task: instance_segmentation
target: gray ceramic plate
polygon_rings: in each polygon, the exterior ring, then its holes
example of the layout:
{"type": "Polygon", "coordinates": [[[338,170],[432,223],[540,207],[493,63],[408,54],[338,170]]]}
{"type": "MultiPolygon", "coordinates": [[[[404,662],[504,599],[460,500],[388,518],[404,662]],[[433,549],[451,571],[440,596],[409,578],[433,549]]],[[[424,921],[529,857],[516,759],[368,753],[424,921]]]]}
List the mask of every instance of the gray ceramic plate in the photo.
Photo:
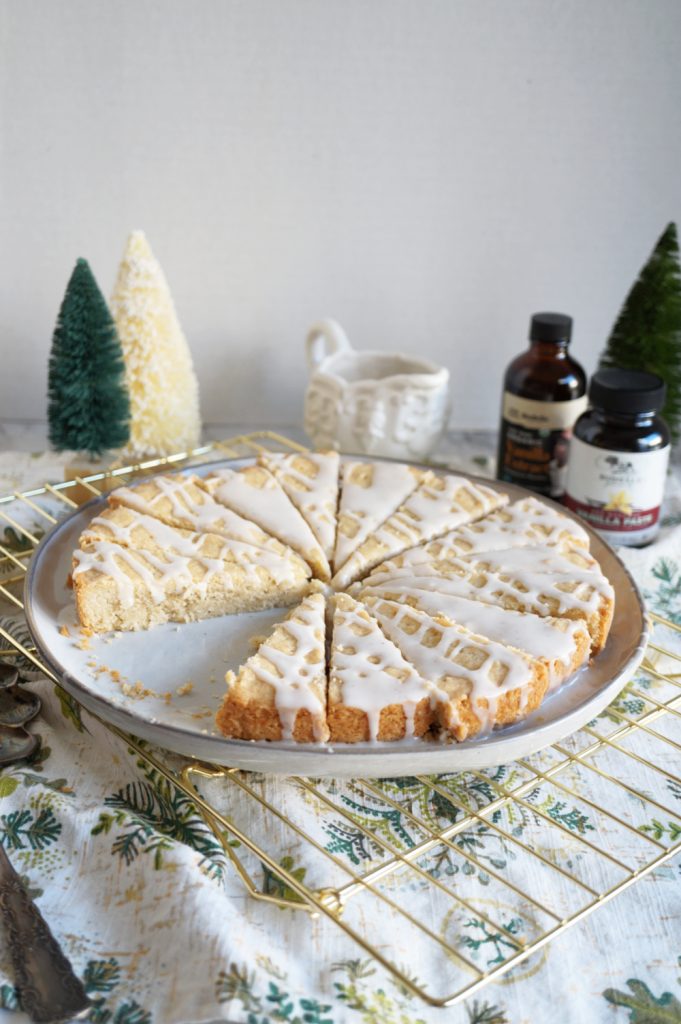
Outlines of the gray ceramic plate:
{"type": "MultiPolygon", "coordinates": [[[[560,739],[584,725],[611,702],[641,662],[648,634],[641,597],[627,570],[612,550],[592,532],[592,551],[615,588],[616,604],[612,628],[606,647],[590,665],[580,671],[525,721],[498,731],[485,738],[454,745],[413,740],[392,744],[384,743],[324,746],[227,740],[215,730],[213,716],[224,694],[224,672],[238,667],[251,652],[249,637],[262,634],[285,614],[279,609],[184,624],[165,624],[143,632],[92,637],[81,650],[72,591],[65,585],[80,532],[106,502],[98,497],[58,524],[41,542],[31,562],[25,585],[26,613],[31,634],[44,661],[62,679],[63,685],[84,707],[122,729],[175,752],[217,764],[286,775],[387,777],[407,774],[439,773],[498,765],[529,754],[560,739]],[[130,694],[139,682],[143,696],[130,694]]],[[[253,460],[240,459],[200,466],[193,471],[203,473],[219,466],[239,467],[253,460]]],[[[508,493],[512,501],[529,493],[521,488],[482,481],[508,493]]]]}

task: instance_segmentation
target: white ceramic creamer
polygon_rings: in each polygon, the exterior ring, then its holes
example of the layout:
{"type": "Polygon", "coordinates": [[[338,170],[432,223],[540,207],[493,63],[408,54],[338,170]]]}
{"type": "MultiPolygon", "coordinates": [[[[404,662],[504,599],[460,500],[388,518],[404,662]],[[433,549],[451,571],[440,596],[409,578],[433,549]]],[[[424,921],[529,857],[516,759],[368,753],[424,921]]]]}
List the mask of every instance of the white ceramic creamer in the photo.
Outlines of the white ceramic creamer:
{"type": "Polygon", "coordinates": [[[354,350],[340,324],[326,318],[314,324],[307,333],[306,348],[310,378],[305,401],[305,428],[317,448],[332,448],[345,452],[419,460],[426,458],[438,441],[446,425],[449,412],[449,371],[426,360],[415,359],[402,354],[354,350]]]}

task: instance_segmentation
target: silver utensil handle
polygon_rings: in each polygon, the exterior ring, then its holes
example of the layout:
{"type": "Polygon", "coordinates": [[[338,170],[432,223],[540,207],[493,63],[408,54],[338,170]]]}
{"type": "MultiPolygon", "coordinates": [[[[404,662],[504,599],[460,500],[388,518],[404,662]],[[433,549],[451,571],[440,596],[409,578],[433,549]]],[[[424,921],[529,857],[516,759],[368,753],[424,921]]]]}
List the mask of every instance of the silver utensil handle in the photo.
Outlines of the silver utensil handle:
{"type": "Polygon", "coordinates": [[[82,985],[39,911],[28,895],[19,877],[12,866],[2,846],[0,844],[0,910],[6,929],[16,982],[23,1008],[36,1023],[43,1024],[55,1024],[81,1018],[89,1008],[90,1002],[82,985]]]}

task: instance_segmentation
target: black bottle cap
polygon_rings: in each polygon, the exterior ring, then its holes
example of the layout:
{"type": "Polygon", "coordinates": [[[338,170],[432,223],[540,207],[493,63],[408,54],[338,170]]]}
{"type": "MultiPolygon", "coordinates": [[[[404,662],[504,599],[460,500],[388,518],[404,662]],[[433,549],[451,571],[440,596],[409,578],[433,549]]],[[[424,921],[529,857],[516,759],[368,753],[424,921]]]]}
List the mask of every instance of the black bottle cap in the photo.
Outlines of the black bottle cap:
{"type": "Polygon", "coordinates": [[[663,379],[650,372],[612,368],[597,371],[592,377],[589,388],[589,398],[592,404],[608,412],[636,415],[640,413],[658,411],[663,407],[666,396],[666,385],[663,379]]]}
{"type": "Polygon", "coordinates": [[[541,341],[570,341],[572,328],[572,318],[565,314],[546,312],[534,314],[531,319],[529,339],[541,341]]]}

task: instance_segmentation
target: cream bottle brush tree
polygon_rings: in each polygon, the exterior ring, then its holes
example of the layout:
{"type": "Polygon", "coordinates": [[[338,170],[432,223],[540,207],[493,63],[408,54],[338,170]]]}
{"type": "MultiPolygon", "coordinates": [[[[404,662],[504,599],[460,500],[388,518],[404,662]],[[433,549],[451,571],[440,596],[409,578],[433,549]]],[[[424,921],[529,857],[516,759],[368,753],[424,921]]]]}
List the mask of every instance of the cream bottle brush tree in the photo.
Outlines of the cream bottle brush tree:
{"type": "Polygon", "coordinates": [[[168,454],[197,447],[200,436],[200,419],[198,386],[188,345],[180,325],[164,274],[142,231],[134,231],[129,237],[111,300],[111,310],[118,332],[126,365],[126,382],[130,400],[130,438],[126,452],[137,457],[168,454]]]}

